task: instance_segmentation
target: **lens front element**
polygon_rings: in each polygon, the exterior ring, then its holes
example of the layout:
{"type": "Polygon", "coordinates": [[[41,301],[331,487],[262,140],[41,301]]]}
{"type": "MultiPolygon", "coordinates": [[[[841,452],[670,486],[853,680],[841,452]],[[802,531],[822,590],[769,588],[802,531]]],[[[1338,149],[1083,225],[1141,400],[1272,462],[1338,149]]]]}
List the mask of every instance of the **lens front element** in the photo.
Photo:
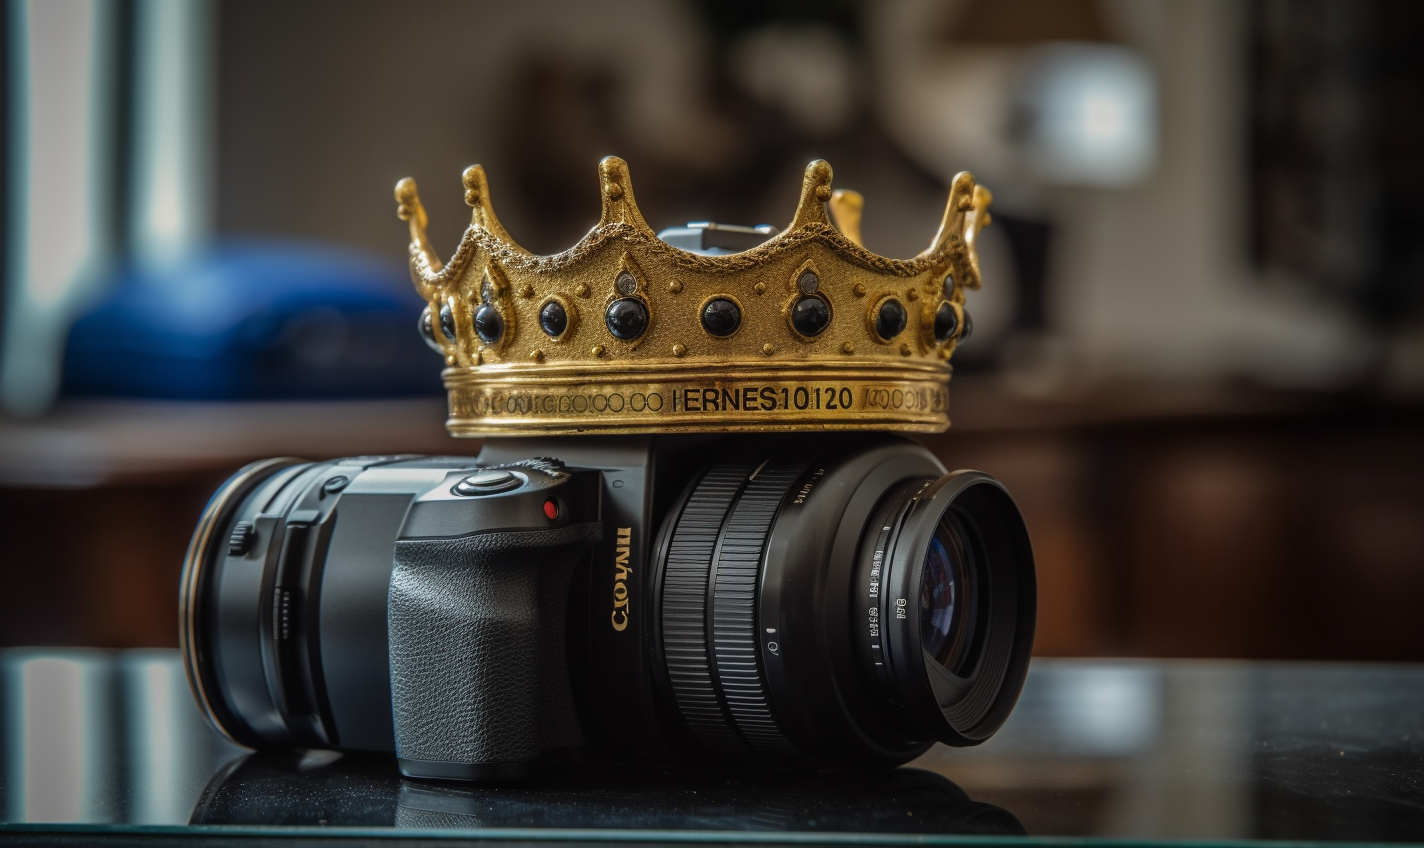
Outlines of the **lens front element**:
{"type": "Polygon", "coordinates": [[[952,517],[947,516],[941,523],[932,539],[925,557],[920,592],[920,624],[923,649],[945,666],[953,670],[951,663],[962,639],[963,623],[963,596],[968,587],[965,571],[965,554],[960,535],[952,517]]]}

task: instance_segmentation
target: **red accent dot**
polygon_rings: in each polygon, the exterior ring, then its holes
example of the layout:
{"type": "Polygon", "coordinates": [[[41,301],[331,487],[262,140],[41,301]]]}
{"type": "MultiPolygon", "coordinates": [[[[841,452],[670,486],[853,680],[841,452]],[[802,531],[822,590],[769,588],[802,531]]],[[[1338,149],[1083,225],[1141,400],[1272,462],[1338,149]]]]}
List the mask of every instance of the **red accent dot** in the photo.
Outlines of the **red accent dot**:
{"type": "Polygon", "coordinates": [[[552,498],[545,501],[543,508],[544,513],[549,520],[556,520],[559,516],[559,507],[556,501],[552,498]]]}

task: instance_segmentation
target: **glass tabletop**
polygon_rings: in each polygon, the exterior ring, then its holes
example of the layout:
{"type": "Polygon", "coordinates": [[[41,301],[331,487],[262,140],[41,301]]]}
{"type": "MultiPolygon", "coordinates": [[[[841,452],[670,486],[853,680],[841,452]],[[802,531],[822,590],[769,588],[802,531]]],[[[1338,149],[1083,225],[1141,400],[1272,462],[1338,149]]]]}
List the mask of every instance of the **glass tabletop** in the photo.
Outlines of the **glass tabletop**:
{"type": "Polygon", "coordinates": [[[164,834],[201,839],[246,834],[282,839],[447,837],[550,841],[895,842],[1033,841],[1041,838],[1224,841],[1424,842],[1424,667],[1183,661],[1035,660],[1017,710],[999,734],[977,749],[934,748],[913,763],[895,770],[799,773],[588,764],[522,782],[491,785],[430,784],[402,779],[390,758],[343,756],[327,752],[254,753],[228,744],[208,729],[193,705],[176,652],[154,650],[115,652],[24,649],[0,655],[0,813],[0,837],[40,840],[164,834]]]}

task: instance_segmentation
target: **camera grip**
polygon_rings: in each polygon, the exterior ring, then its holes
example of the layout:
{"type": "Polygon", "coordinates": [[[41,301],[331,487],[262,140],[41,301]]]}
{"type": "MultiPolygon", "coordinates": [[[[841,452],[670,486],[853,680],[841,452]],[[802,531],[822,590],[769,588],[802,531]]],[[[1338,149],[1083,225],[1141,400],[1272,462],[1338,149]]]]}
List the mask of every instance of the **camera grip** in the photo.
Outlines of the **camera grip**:
{"type": "Polygon", "coordinates": [[[396,544],[388,605],[389,650],[396,748],[402,772],[411,777],[470,780],[518,777],[539,754],[551,734],[563,744],[581,739],[563,651],[564,615],[573,563],[602,535],[598,524],[582,524],[544,530],[503,531],[448,539],[399,540],[396,544]]]}

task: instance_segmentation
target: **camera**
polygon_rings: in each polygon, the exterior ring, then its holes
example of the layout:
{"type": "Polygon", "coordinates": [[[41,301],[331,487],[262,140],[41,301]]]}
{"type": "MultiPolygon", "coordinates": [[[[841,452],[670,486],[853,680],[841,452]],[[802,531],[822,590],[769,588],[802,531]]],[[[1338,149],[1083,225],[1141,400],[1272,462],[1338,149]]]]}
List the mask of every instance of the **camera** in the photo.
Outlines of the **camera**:
{"type": "Polygon", "coordinates": [[[749,437],[604,437],[490,440],[477,457],[361,457],[314,463],[279,458],[245,467],[217,492],[201,521],[185,575],[183,643],[205,714],[234,741],[253,747],[287,746],[394,752],[409,778],[476,779],[518,777],[537,759],[586,746],[591,755],[613,759],[754,760],[787,765],[877,765],[905,763],[934,743],[977,744],[1001,726],[1018,696],[1031,647],[1036,602],[1032,558],[1021,516],[1001,484],[976,471],[947,472],[926,449],[900,436],[789,436],[749,437]]]}
{"type": "Polygon", "coordinates": [[[1037,608],[1032,550],[1022,517],[1003,485],[979,471],[948,471],[930,451],[895,432],[939,432],[947,427],[949,355],[970,333],[964,292],[981,284],[973,247],[991,196],[966,173],[955,178],[942,226],[927,250],[909,261],[880,258],[859,245],[859,197],[831,191],[829,164],[808,165],[797,212],[787,230],[702,223],[654,234],[637,211],[625,163],[611,157],[600,163],[601,221],[580,243],[560,254],[536,257],[513,242],[495,217],[483,169],[472,167],[462,177],[473,221],[448,264],[434,253],[413,181],[397,184],[399,215],[410,223],[412,280],[427,303],[418,328],[444,359],[451,435],[486,437],[477,457],[368,456],[319,462],[272,459],[243,468],[212,497],[190,546],[182,580],[180,640],[193,692],[213,725],[240,744],[394,752],[406,777],[453,780],[505,779],[579,753],[610,760],[734,761],[805,767],[903,764],[936,743],[980,744],[1004,723],[1024,683],[1037,608]]]}

